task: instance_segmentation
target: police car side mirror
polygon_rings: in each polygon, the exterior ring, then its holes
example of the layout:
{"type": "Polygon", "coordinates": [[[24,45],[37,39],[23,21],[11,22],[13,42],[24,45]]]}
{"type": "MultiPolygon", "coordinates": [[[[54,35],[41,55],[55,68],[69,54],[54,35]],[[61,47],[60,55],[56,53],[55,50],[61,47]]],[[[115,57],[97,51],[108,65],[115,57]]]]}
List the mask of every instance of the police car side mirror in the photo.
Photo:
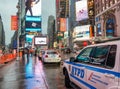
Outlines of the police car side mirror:
{"type": "Polygon", "coordinates": [[[76,60],[75,57],[70,57],[70,62],[74,62],[76,60]]]}

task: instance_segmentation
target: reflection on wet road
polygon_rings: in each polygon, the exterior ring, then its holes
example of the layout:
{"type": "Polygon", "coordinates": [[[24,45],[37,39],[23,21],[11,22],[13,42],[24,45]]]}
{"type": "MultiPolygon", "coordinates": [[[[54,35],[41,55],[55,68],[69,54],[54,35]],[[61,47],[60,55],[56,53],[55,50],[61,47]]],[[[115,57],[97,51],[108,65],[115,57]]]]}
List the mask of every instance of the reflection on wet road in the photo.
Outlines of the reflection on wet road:
{"type": "Polygon", "coordinates": [[[64,85],[64,75],[63,77],[62,72],[60,66],[61,65],[55,64],[45,64],[44,66],[40,60],[37,59],[39,58],[32,56],[34,57],[30,56],[27,60],[27,56],[26,55],[24,59],[19,59],[21,60],[11,62],[0,68],[0,89],[66,89],[64,85]]]}
{"type": "Polygon", "coordinates": [[[41,61],[38,60],[33,57],[34,58],[30,57],[28,58],[30,59],[24,59],[26,60],[20,59],[19,61],[15,61],[8,64],[0,69],[0,89],[49,89],[47,84],[45,76],[42,65],[41,61]]]}

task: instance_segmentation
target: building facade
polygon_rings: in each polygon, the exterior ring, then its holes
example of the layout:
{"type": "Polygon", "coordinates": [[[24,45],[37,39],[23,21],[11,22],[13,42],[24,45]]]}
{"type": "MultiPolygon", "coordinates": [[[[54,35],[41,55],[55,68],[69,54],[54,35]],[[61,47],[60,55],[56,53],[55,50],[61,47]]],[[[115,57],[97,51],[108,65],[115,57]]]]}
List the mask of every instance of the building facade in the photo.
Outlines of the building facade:
{"type": "Polygon", "coordinates": [[[120,30],[119,32],[120,24],[119,26],[120,22],[120,17],[119,19],[120,11],[120,0],[95,0],[94,4],[95,8],[95,24],[96,30],[95,32],[96,38],[101,39],[107,39],[115,37],[120,37],[120,30]]]}

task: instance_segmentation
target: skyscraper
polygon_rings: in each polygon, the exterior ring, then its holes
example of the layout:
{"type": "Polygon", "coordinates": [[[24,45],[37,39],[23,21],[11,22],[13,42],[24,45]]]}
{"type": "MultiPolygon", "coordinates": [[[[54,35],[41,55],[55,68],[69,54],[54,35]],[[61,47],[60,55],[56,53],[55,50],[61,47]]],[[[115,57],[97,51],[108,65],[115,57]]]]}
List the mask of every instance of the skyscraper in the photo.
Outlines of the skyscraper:
{"type": "Polygon", "coordinates": [[[5,32],[3,26],[3,24],[2,19],[0,14],[0,46],[5,46],[5,32]]]}

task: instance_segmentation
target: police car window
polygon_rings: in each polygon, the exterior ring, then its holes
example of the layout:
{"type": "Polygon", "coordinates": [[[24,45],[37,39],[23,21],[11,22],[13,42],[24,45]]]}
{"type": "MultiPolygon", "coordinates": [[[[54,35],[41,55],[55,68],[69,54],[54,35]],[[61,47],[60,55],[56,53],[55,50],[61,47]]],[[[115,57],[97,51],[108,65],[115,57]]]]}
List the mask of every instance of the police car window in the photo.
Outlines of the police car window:
{"type": "Polygon", "coordinates": [[[94,54],[91,60],[92,60],[92,63],[95,64],[102,65],[100,64],[104,65],[105,63],[105,61],[109,51],[109,46],[99,46],[95,48],[94,54]]]}
{"type": "Polygon", "coordinates": [[[116,45],[112,45],[110,49],[108,57],[106,62],[106,66],[109,68],[113,68],[115,64],[116,51],[117,47],[116,45]]]}
{"type": "Polygon", "coordinates": [[[77,60],[80,62],[89,62],[90,59],[89,59],[91,52],[93,48],[91,47],[89,48],[87,48],[81,51],[79,55],[77,56],[77,60]]]}

